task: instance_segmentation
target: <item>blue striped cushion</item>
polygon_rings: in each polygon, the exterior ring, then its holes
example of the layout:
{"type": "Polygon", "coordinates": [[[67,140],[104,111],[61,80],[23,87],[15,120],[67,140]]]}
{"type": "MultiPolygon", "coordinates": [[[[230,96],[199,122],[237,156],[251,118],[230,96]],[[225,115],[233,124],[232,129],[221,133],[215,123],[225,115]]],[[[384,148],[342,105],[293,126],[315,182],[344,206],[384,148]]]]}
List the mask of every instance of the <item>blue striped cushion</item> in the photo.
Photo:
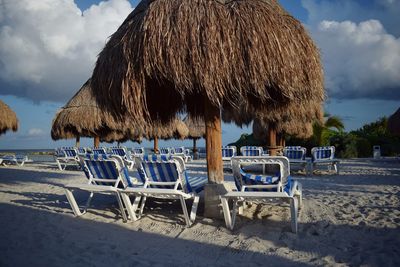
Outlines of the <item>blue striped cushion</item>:
{"type": "MultiPolygon", "coordinates": [[[[240,170],[241,180],[244,186],[245,185],[269,185],[276,184],[280,181],[280,177],[279,172],[276,176],[264,175],[260,175],[245,173],[241,168],[240,170]]],[[[276,191],[276,189],[266,189],[250,188],[246,188],[246,191],[276,191]]],[[[239,178],[235,178],[235,184],[238,190],[240,191],[242,187],[240,181],[236,180],[239,178]]]]}
{"type": "Polygon", "coordinates": [[[235,155],[233,148],[222,148],[222,157],[231,157],[235,156],[234,153],[235,155]]]}
{"type": "MultiPolygon", "coordinates": [[[[179,179],[179,175],[176,168],[176,163],[174,162],[153,162],[147,161],[149,162],[142,162],[142,174],[146,174],[147,178],[151,181],[156,182],[175,182],[179,179]]],[[[153,186],[151,187],[160,188],[172,188],[175,186],[171,185],[169,186],[167,185],[163,186],[153,186]]],[[[140,171],[139,174],[140,176],[140,171]]]]}
{"type": "Polygon", "coordinates": [[[315,159],[319,160],[323,159],[327,159],[331,158],[332,152],[331,148],[320,148],[315,151],[314,150],[313,157],[315,161],[315,159]]]}
{"type": "Polygon", "coordinates": [[[260,151],[259,149],[246,149],[242,150],[243,154],[242,152],[243,156],[261,156],[260,151]]]}
{"type": "Polygon", "coordinates": [[[204,187],[207,182],[208,182],[208,178],[206,177],[189,177],[185,171],[186,186],[188,193],[194,192],[198,193],[204,190],[204,187]]]}
{"type": "Polygon", "coordinates": [[[111,154],[116,155],[122,156],[122,157],[126,156],[126,150],[123,148],[117,148],[113,147],[115,148],[111,148],[111,154]]]}
{"type": "Polygon", "coordinates": [[[133,148],[132,150],[134,154],[141,154],[139,155],[144,154],[144,148],[133,148]]]}
{"type": "Polygon", "coordinates": [[[179,148],[174,148],[174,153],[176,153],[180,154],[184,153],[184,148],[182,147],[177,147],[179,148]]]}
{"type": "Polygon", "coordinates": [[[160,153],[161,154],[170,154],[170,149],[168,148],[161,148],[159,149],[160,153]]]}
{"type": "Polygon", "coordinates": [[[65,153],[68,157],[73,157],[77,156],[76,151],[75,149],[64,149],[65,153]]]}
{"type": "Polygon", "coordinates": [[[82,147],[78,147],[77,149],[78,153],[83,154],[85,154],[86,153],[86,149],[82,147]]]}
{"type": "Polygon", "coordinates": [[[152,154],[150,155],[144,155],[143,157],[143,161],[167,161],[172,159],[173,158],[169,155],[162,155],[152,154]]]}
{"type": "Polygon", "coordinates": [[[98,154],[105,155],[107,154],[104,148],[93,148],[92,150],[93,154],[96,154],[94,155],[98,154]]]}

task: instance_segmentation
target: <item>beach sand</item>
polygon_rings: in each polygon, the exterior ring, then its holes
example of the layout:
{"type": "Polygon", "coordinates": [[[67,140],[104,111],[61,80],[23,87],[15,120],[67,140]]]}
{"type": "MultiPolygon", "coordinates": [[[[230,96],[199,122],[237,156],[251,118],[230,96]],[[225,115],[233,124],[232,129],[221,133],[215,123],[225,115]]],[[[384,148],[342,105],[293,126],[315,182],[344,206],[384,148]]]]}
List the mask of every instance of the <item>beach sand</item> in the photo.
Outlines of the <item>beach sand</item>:
{"type": "MultiPolygon", "coordinates": [[[[149,201],[145,209],[145,215],[139,221],[123,223],[114,197],[95,195],[88,213],[78,218],[74,217],[65,196],[63,186],[69,183],[83,183],[86,179],[82,172],[70,168],[66,171],[59,171],[54,163],[34,163],[21,167],[12,166],[0,167],[0,266],[108,266],[112,265],[121,266],[277,266],[400,266],[400,161],[393,159],[375,161],[370,159],[342,160],[340,176],[322,171],[312,177],[294,173],[294,178],[303,184],[303,207],[300,213],[298,234],[291,233],[289,208],[285,204],[267,205],[250,205],[238,219],[234,231],[227,230],[223,220],[214,220],[202,217],[204,209],[200,206],[195,224],[190,228],[185,228],[179,202],[149,201]]],[[[188,164],[191,175],[206,175],[204,160],[188,164]]],[[[85,199],[86,193],[82,192],[76,197],[82,203],[85,199]]],[[[226,177],[231,180],[231,175],[227,170],[226,177]]]]}

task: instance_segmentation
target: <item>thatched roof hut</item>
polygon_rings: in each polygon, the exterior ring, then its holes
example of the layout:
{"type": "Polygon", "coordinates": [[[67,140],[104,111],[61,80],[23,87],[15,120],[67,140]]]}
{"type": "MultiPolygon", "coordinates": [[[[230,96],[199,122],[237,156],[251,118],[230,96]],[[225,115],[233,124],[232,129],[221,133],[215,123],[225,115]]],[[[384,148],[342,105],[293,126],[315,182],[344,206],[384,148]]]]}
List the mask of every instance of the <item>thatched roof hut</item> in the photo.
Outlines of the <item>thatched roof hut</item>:
{"type": "Polygon", "coordinates": [[[190,116],[186,116],[183,121],[186,125],[188,129],[189,132],[187,138],[192,139],[197,139],[204,138],[206,135],[206,130],[204,120],[203,120],[200,118],[194,118],[190,116]]]}
{"type": "Polygon", "coordinates": [[[392,134],[396,135],[400,135],[400,107],[397,111],[388,118],[388,122],[387,125],[388,129],[392,134]]]}
{"type": "Polygon", "coordinates": [[[0,99],[0,134],[2,134],[9,130],[16,131],[17,131],[18,127],[18,120],[16,115],[14,111],[12,111],[10,107],[2,101],[0,99]]]}
{"type": "Polygon", "coordinates": [[[53,120],[51,132],[53,140],[74,138],[79,137],[100,137],[100,140],[108,142],[117,141],[121,141],[129,139],[135,140],[139,140],[142,134],[142,130],[141,127],[132,127],[128,122],[128,120],[117,120],[106,110],[101,109],[97,104],[92,92],[90,78],[73,97],[68,102],[64,107],[59,110],[53,120]]]}
{"type": "Polygon", "coordinates": [[[154,121],[153,120],[151,124],[147,124],[144,128],[144,137],[149,140],[153,140],[154,138],[165,139],[179,139],[181,140],[187,138],[189,131],[187,127],[183,121],[177,118],[176,118],[166,124],[159,121],[154,121]]]}
{"type": "Polygon", "coordinates": [[[93,74],[93,86],[96,90],[95,94],[101,106],[117,114],[130,113],[135,119],[152,118],[167,120],[179,111],[186,111],[190,114],[204,117],[206,102],[210,101],[212,106],[219,107],[223,104],[229,109],[234,109],[247,102],[255,110],[268,108],[271,112],[278,106],[300,99],[313,99],[321,101],[324,97],[323,88],[323,75],[318,50],[302,25],[279,6],[275,0],[250,0],[246,1],[218,0],[184,0],[156,1],[143,0],[111,37],[98,58],[93,74]]]}
{"type": "MultiPolygon", "coordinates": [[[[186,112],[190,115],[204,118],[207,131],[206,141],[208,177],[211,185],[216,187],[223,182],[222,156],[220,149],[222,145],[220,113],[222,106],[226,109],[235,110],[243,104],[252,108],[255,113],[259,110],[272,112],[280,106],[287,106],[290,102],[306,100],[319,101],[324,100],[323,77],[319,51],[301,23],[281,8],[276,0],[142,0],[114,34],[110,38],[98,57],[92,77],[92,82],[95,96],[100,106],[119,117],[128,114],[135,120],[153,120],[168,121],[179,112],[186,112]]],[[[206,215],[209,206],[206,202],[206,215]]]]}

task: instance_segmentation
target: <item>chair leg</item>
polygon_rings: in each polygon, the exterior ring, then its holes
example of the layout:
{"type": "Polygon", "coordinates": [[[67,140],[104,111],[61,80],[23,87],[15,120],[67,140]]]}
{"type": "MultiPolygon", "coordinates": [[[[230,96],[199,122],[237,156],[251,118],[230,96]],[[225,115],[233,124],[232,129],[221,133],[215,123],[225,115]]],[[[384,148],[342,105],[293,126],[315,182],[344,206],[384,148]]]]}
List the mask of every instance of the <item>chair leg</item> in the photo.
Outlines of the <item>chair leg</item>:
{"type": "Polygon", "coordinates": [[[228,199],[224,197],[221,197],[221,202],[223,210],[226,226],[229,230],[233,230],[233,227],[231,213],[229,207],[228,199]]]}
{"type": "Polygon", "coordinates": [[[127,218],[124,206],[119,193],[117,192],[116,191],[115,195],[117,199],[118,203],[123,219],[124,222],[127,222],[127,218]]]}
{"type": "Polygon", "coordinates": [[[191,222],[189,217],[187,208],[185,200],[183,196],[180,196],[179,198],[180,200],[183,212],[187,228],[191,226],[191,222]]]}
{"type": "Polygon", "coordinates": [[[292,232],[297,233],[298,229],[298,225],[297,220],[298,222],[298,202],[297,197],[292,197],[290,200],[291,219],[291,226],[292,232]]]}
{"type": "MultiPolygon", "coordinates": [[[[136,221],[138,219],[136,215],[134,205],[132,205],[128,194],[122,193],[121,192],[121,197],[123,202],[124,202],[126,208],[129,216],[131,220],[136,221]]],[[[135,202],[137,198],[138,197],[135,197],[135,202]]]]}
{"type": "Polygon", "coordinates": [[[197,210],[200,197],[197,194],[194,198],[192,206],[190,215],[190,219],[192,223],[194,222],[197,214],[197,210]]]}
{"type": "Polygon", "coordinates": [[[92,199],[94,195],[93,191],[92,193],[91,191],[90,194],[85,205],[84,211],[85,213],[90,205],[92,199]]]}
{"type": "MultiPolygon", "coordinates": [[[[139,208],[139,219],[142,216],[146,201],[147,197],[143,196],[145,197],[141,197],[141,202],[139,208]]],[[[139,199],[137,203],[137,205],[139,205],[140,199],[139,199]]],[[[135,201],[136,203],[136,199],[135,197],[135,201]]],[[[134,208],[136,207],[138,206],[134,206],[134,208]]]]}
{"type": "Polygon", "coordinates": [[[75,216],[80,216],[84,214],[85,212],[82,213],[79,208],[79,207],[76,202],[75,197],[74,197],[71,189],[66,188],[66,196],[69,203],[72,209],[75,216]]]}

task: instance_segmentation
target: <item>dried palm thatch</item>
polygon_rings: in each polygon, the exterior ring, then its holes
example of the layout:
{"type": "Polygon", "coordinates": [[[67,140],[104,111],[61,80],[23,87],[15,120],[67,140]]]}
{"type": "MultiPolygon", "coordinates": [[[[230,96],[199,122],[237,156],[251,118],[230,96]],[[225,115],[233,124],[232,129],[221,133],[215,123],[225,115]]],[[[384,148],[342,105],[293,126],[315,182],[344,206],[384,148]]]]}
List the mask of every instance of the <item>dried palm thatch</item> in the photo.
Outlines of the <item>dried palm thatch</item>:
{"type": "Polygon", "coordinates": [[[91,83],[90,78],[63,108],[59,110],[53,120],[51,134],[53,140],[74,138],[77,137],[92,137],[99,136],[102,141],[113,142],[111,141],[134,140],[139,140],[142,134],[142,127],[128,123],[129,119],[117,119],[110,113],[100,108],[97,104],[92,92],[91,83]]]}
{"type": "Polygon", "coordinates": [[[192,139],[199,139],[206,136],[205,121],[200,118],[195,118],[190,116],[186,116],[183,121],[186,125],[189,131],[187,138],[192,139]]]}
{"type": "Polygon", "coordinates": [[[160,121],[152,121],[152,123],[147,124],[144,128],[144,136],[146,139],[153,140],[154,138],[165,139],[184,139],[188,137],[189,131],[187,127],[183,121],[177,118],[176,118],[167,123],[163,123],[160,121]]]}
{"type": "MultiPolygon", "coordinates": [[[[304,123],[304,124],[289,122],[290,123],[278,124],[277,127],[277,132],[283,134],[290,134],[302,139],[305,139],[313,135],[313,126],[312,122],[304,123]]],[[[269,131],[269,125],[263,121],[259,120],[260,119],[255,119],[253,123],[253,131],[254,137],[258,140],[268,140],[269,131]]]]}
{"type": "Polygon", "coordinates": [[[14,111],[12,111],[10,107],[2,101],[0,99],[0,134],[2,134],[9,130],[16,131],[17,131],[18,127],[18,120],[16,115],[14,111]]]}
{"type": "Polygon", "coordinates": [[[400,135],[400,107],[397,111],[388,118],[388,122],[387,126],[389,131],[393,134],[396,135],[400,135]]]}
{"type": "Polygon", "coordinates": [[[324,99],[323,74],[318,50],[302,25],[278,5],[277,0],[143,0],[111,37],[98,57],[92,78],[94,93],[101,107],[116,115],[123,116],[128,113],[135,119],[169,121],[178,111],[187,111],[189,115],[203,117],[206,102],[215,107],[224,106],[226,110],[235,109],[244,103],[255,111],[268,109],[271,113],[279,106],[284,106],[292,101],[305,99],[319,102],[324,99]]]}

